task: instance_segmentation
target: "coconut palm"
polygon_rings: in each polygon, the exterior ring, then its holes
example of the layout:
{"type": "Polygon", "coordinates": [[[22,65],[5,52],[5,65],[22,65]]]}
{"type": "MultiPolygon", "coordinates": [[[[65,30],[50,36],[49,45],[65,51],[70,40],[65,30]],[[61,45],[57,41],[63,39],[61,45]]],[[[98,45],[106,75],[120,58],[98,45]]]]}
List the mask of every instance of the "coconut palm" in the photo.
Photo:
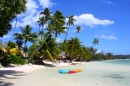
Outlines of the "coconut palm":
{"type": "Polygon", "coordinates": [[[58,47],[56,41],[55,43],[55,38],[52,38],[52,35],[47,35],[50,34],[49,32],[45,34],[43,38],[45,40],[40,40],[39,43],[39,45],[34,45],[36,46],[32,48],[34,49],[37,48],[35,49],[39,48],[37,52],[35,53],[38,57],[42,57],[47,59],[51,61],[53,61],[55,59],[59,58],[59,55],[60,51],[58,47]],[[40,45],[40,49],[39,47],[40,45]]]}
{"type": "Polygon", "coordinates": [[[105,53],[107,54],[105,55],[107,60],[114,59],[114,57],[112,53],[108,52],[109,53],[105,53]]]}
{"type": "Polygon", "coordinates": [[[67,51],[67,55],[68,53],[72,61],[73,58],[76,58],[79,52],[81,44],[80,40],[76,37],[77,38],[71,38],[71,40],[68,40],[67,51]]]}
{"type": "Polygon", "coordinates": [[[91,60],[93,60],[97,57],[96,56],[97,49],[95,49],[92,47],[90,47],[89,50],[91,56],[91,60]]]}
{"type": "Polygon", "coordinates": [[[98,46],[99,40],[98,38],[94,38],[93,43],[92,41],[93,46],[97,44],[98,46]]]}
{"type": "Polygon", "coordinates": [[[42,28],[41,32],[39,29],[39,33],[41,36],[41,40],[44,33],[44,27],[47,23],[48,25],[48,22],[51,18],[52,11],[51,13],[50,10],[47,8],[45,8],[43,12],[42,12],[39,14],[43,16],[40,18],[39,19],[37,22],[38,22],[40,27],[42,27],[42,28]]]}
{"type": "Polygon", "coordinates": [[[62,33],[66,32],[64,31],[66,27],[64,27],[65,22],[64,19],[65,18],[61,12],[60,11],[56,11],[51,19],[51,21],[48,27],[48,30],[54,34],[55,36],[55,38],[62,33]]]}
{"type": "Polygon", "coordinates": [[[41,40],[44,33],[44,30],[43,30],[45,23],[46,25],[45,18],[43,15],[41,18],[40,17],[38,21],[36,21],[40,24],[38,25],[42,27],[42,28],[41,32],[39,29],[39,33],[41,36],[41,40]]]}
{"type": "MultiPolygon", "coordinates": [[[[76,26],[76,28],[75,29],[77,33],[76,34],[80,32],[81,30],[81,26],[76,26]]],[[[75,34],[75,36],[76,36],[76,35],[75,34]]]]}
{"type": "Polygon", "coordinates": [[[90,53],[88,49],[88,48],[83,45],[82,44],[79,50],[78,55],[81,61],[84,60],[90,60],[90,53]]]}
{"type": "Polygon", "coordinates": [[[66,33],[65,40],[66,40],[69,30],[70,26],[73,25],[74,25],[74,21],[76,21],[73,17],[75,16],[73,15],[68,16],[70,17],[66,17],[68,18],[67,25],[69,26],[66,33]]]}
{"type": "Polygon", "coordinates": [[[25,56],[26,58],[27,48],[27,43],[28,41],[33,42],[35,42],[37,37],[37,33],[35,32],[31,33],[32,27],[28,25],[24,28],[22,27],[19,28],[21,29],[22,33],[15,33],[14,35],[16,40],[20,40],[23,41],[24,45],[24,50],[25,56]]]}
{"type": "Polygon", "coordinates": [[[47,24],[47,22],[51,17],[52,12],[47,8],[45,8],[43,12],[40,13],[40,14],[45,16],[45,21],[47,24]]]}

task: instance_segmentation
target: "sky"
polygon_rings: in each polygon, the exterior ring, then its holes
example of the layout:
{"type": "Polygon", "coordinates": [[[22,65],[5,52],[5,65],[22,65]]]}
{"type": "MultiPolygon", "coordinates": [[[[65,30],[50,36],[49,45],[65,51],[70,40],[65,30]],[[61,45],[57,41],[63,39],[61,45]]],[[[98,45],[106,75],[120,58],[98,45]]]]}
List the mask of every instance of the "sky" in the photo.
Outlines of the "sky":
{"type": "MultiPolygon", "coordinates": [[[[36,22],[38,21],[39,17],[39,13],[44,10],[45,7],[49,8],[53,13],[57,10],[61,11],[65,17],[72,15],[74,15],[74,17],[76,20],[73,27],[70,27],[70,29],[67,39],[69,39],[76,36],[77,37],[79,38],[83,45],[87,46],[85,47],[90,47],[94,44],[92,44],[94,38],[98,38],[99,40],[99,45],[96,45],[93,47],[97,49],[97,52],[101,52],[102,51],[105,53],[110,52],[114,54],[115,55],[120,54],[125,55],[130,54],[130,41],[128,38],[128,37],[130,33],[130,9],[129,11],[130,5],[130,0],[27,0],[27,5],[26,3],[27,8],[26,12],[22,14],[18,15],[17,27],[16,32],[20,32],[19,27],[24,27],[28,24],[33,27],[33,31],[35,32],[39,27],[37,23],[36,22]],[[81,26],[82,29],[79,34],[75,35],[76,33],[76,31],[74,30],[76,26],[81,26]]],[[[1,38],[3,43],[13,39],[12,35],[14,31],[14,27],[16,22],[15,19],[11,22],[13,29],[6,36],[5,34],[3,38],[1,38]]],[[[65,34],[61,34],[63,35],[58,36],[57,41],[61,42],[62,41],[64,40],[65,36],[65,34]]]]}

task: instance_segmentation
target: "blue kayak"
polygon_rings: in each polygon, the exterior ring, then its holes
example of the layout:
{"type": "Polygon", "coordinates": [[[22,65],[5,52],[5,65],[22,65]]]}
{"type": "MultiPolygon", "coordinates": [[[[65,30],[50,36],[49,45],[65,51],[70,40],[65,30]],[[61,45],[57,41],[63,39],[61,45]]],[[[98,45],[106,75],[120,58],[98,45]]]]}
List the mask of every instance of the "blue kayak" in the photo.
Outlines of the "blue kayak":
{"type": "Polygon", "coordinates": [[[62,74],[66,74],[71,70],[66,70],[60,69],[58,72],[62,74]]]}

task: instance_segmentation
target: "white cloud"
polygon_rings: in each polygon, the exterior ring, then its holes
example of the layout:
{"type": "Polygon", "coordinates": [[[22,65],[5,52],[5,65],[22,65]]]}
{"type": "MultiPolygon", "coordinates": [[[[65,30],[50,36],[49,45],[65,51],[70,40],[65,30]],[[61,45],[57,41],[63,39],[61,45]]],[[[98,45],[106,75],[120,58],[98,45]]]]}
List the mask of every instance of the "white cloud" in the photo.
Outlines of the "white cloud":
{"type": "Polygon", "coordinates": [[[51,0],[38,0],[40,4],[43,8],[48,7],[46,8],[51,7],[56,3],[52,3],[51,0]]]}
{"type": "Polygon", "coordinates": [[[106,26],[112,24],[114,24],[114,21],[108,20],[107,19],[101,20],[97,18],[96,18],[91,14],[82,14],[79,16],[74,16],[74,17],[76,20],[75,24],[80,25],[84,25],[88,26],[93,27],[97,25],[101,25],[106,26]]]}
{"type": "Polygon", "coordinates": [[[63,42],[63,40],[59,38],[56,38],[56,42],[63,42]]]}
{"type": "Polygon", "coordinates": [[[118,38],[112,35],[105,35],[103,34],[99,37],[107,39],[111,39],[116,40],[118,38]]]}
{"type": "Polygon", "coordinates": [[[110,5],[116,5],[114,3],[108,0],[104,0],[103,2],[110,5]]]}
{"type": "Polygon", "coordinates": [[[13,33],[11,32],[8,34],[3,36],[3,38],[7,38],[5,39],[10,38],[11,38],[13,33]]]}
{"type": "Polygon", "coordinates": [[[113,35],[117,34],[109,31],[103,31],[99,33],[96,35],[96,37],[105,39],[116,40],[117,38],[117,37],[113,35]]]}
{"type": "MultiPolygon", "coordinates": [[[[54,4],[51,2],[49,1],[51,0],[38,0],[40,4],[37,4],[39,3],[35,1],[37,0],[27,0],[27,4],[26,5],[27,9],[26,12],[20,15],[18,15],[17,27],[22,26],[23,27],[27,25],[28,24],[32,26],[33,27],[37,27],[38,25],[36,22],[38,21],[40,12],[44,10],[40,8],[45,7],[50,7],[54,4]]],[[[15,27],[16,20],[15,22],[15,19],[12,23],[12,26],[15,27]]]]}

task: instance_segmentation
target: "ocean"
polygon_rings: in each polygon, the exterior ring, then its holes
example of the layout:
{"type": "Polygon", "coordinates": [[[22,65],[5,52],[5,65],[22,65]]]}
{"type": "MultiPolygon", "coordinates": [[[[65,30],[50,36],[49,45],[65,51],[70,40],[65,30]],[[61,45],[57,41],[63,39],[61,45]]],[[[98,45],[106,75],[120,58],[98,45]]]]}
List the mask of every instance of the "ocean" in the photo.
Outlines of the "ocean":
{"type": "Polygon", "coordinates": [[[6,79],[5,82],[10,82],[14,84],[8,86],[130,86],[130,59],[122,59],[118,60],[118,59],[116,60],[98,61],[93,62],[91,63],[78,65],[63,67],[54,67],[38,70],[31,73],[27,75],[23,76],[21,76],[17,79],[6,79]],[[58,70],[62,69],[66,70],[71,69],[77,69],[80,68],[82,69],[82,72],[71,74],[62,74],[58,73],[58,70]]]}

